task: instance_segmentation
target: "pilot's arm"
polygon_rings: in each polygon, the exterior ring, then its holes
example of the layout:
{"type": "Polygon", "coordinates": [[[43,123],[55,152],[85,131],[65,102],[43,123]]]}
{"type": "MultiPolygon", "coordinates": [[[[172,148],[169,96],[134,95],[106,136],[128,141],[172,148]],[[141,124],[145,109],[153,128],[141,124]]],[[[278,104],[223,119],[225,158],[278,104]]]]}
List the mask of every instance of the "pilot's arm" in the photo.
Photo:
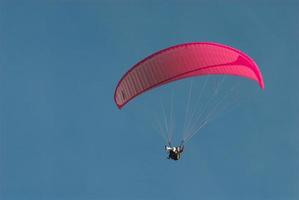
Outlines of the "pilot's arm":
{"type": "Polygon", "coordinates": [[[180,151],[178,152],[182,153],[184,149],[184,146],[181,146],[180,149],[180,151]]]}

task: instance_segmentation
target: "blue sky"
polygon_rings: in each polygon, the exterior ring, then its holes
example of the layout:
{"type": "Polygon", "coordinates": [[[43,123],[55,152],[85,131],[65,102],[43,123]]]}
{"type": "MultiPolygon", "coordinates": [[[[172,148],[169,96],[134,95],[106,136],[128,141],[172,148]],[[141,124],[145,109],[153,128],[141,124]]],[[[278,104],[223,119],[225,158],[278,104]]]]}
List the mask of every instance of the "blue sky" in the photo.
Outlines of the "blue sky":
{"type": "MultiPolygon", "coordinates": [[[[191,199],[220,200],[254,199],[258,200],[271,199],[295,200],[299,198],[299,134],[299,83],[298,79],[299,47],[299,1],[252,1],[244,3],[240,1],[124,1],[77,0],[11,1],[0,0],[0,199],[7,200],[40,199],[44,200],[145,199],[191,199]],[[216,120],[207,127],[188,144],[183,159],[178,162],[170,162],[163,151],[163,140],[151,129],[146,112],[140,108],[160,95],[163,90],[153,91],[137,99],[119,112],[113,101],[114,88],[123,73],[139,60],[160,49],[176,44],[190,41],[212,41],[226,44],[242,50],[255,59],[263,73],[266,87],[264,91],[252,92],[244,103],[216,120]]],[[[246,83],[244,88],[257,87],[246,83]]]]}

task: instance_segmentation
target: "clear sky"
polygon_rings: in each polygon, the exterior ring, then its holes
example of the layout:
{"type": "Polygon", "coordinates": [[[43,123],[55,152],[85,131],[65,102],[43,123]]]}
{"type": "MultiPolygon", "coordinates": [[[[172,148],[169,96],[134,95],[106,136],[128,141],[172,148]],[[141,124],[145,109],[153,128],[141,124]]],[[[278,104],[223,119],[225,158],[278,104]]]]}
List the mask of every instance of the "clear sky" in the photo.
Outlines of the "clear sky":
{"type": "Polygon", "coordinates": [[[299,1],[244,1],[231,0],[227,1],[150,1],[64,0],[24,1],[0,0],[0,200],[73,200],[156,199],[253,200],[292,200],[299,199],[299,65],[299,1]],[[158,90],[132,101],[124,110],[119,111],[113,101],[114,90],[118,80],[127,69],[143,57],[160,49],[176,44],[190,41],[211,41],[223,43],[242,50],[255,59],[263,72],[266,88],[255,93],[243,104],[233,111],[214,121],[188,144],[184,157],[178,162],[172,162],[166,159],[161,138],[148,127],[149,122],[135,118],[147,118],[146,112],[138,112],[137,105],[158,95],[158,90]]]}

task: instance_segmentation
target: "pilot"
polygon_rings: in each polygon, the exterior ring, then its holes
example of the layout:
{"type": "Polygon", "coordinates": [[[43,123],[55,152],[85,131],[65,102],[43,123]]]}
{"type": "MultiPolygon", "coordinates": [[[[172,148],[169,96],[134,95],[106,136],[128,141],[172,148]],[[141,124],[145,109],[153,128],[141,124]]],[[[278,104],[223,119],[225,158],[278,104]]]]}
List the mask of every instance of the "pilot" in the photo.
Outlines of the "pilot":
{"type": "Polygon", "coordinates": [[[175,147],[171,147],[171,145],[167,146],[165,146],[165,148],[166,152],[170,155],[168,155],[168,159],[177,160],[179,160],[181,157],[181,153],[183,152],[184,148],[184,146],[182,145],[175,147]]]}

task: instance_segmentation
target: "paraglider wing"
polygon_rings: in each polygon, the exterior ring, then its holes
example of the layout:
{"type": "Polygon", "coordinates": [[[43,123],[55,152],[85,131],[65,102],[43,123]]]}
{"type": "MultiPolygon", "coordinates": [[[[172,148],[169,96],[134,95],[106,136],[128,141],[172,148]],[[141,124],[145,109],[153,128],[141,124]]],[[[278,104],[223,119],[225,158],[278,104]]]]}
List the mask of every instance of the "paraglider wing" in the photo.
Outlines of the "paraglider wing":
{"type": "Polygon", "coordinates": [[[262,89],[264,88],[264,84],[262,75],[256,63],[248,56],[244,53],[231,47],[216,43],[204,42],[199,42],[195,43],[189,43],[173,46],[155,53],[144,59],[132,67],[120,80],[116,88],[114,98],[115,102],[120,109],[132,99],[148,90],[176,80],[196,76],[216,74],[231,75],[239,76],[251,79],[257,82],[262,89]]]}

